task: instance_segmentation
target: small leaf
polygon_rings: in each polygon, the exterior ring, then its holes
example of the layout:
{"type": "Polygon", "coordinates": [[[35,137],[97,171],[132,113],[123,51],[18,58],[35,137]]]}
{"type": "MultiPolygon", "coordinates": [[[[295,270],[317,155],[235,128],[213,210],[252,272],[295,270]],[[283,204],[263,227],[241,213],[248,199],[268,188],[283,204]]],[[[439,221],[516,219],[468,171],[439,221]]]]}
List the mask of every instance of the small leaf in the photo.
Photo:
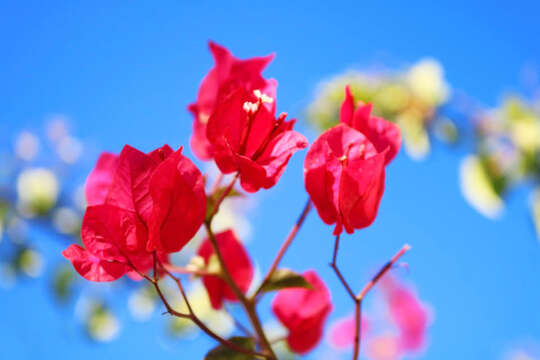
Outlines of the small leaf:
{"type": "MultiPolygon", "coordinates": [[[[203,360],[252,360],[253,356],[236,351],[224,345],[220,345],[209,351],[203,360]]],[[[252,338],[242,337],[231,337],[229,341],[245,349],[250,351],[254,351],[255,347],[254,341],[252,338]]]]}
{"type": "Polygon", "coordinates": [[[277,269],[272,275],[268,282],[267,282],[262,289],[262,292],[266,292],[278,290],[286,288],[303,288],[312,289],[311,284],[301,275],[291,270],[287,269],[277,269]]]}

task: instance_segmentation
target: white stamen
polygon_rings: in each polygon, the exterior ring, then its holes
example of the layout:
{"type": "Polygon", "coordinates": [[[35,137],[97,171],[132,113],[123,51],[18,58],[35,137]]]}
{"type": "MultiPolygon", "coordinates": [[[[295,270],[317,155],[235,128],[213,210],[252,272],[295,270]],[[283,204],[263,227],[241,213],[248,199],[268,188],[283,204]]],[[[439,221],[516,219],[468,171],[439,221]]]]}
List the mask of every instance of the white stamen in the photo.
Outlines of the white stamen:
{"type": "Polygon", "coordinates": [[[258,107],[258,103],[254,103],[248,102],[246,101],[243,105],[243,109],[248,113],[253,113],[257,111],[258,107]]]}
{"type": "Polygon", "coordinates": [[[262,103],[272,103],[274,99],[271,97],[263,93],[258,89],[256,89],[255,91],[254,89],[254,94],[257,98],[261,100],[262,103]]]}

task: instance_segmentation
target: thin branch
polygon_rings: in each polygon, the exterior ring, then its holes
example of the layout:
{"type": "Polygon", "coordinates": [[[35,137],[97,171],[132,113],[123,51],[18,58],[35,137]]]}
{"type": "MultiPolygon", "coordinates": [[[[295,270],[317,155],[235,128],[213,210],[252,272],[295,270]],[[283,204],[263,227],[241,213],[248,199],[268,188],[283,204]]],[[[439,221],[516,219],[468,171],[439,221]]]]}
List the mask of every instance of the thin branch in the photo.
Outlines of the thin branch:
{"type": "Polygon", "coordinates": [[[223,201],[229,194],[233,188],[239,176],[239,173],[236,173],[233,178],[231,182],[229,184],[226,189],[223,190],[215,204],[211,214],[210,215],[210,221],[215,216],[218,211],[220,206],[223,201]]]}
{"type": "Polygon", "coordinates": [[[280,262],[294,239],[303,223],[309,212],[312,207],[310,199],[308,199],[303,209],[303,210],[296,223],[290,231],[287,237],[283,243],[274,260],[271,266],[263,279],[263,280],[252,297],[253,301],[257,297],[267,283],[270,279],[273,274],[276,270],[280,262]]]}
{"type": "Polygon", "coordinates": [[[367,294],[386,272],[388,272],[399,259],[402,256],[411,249],[411,245],[405,244],[392,258],[389,262],[387,262],[362,290],[356,297],[360,302],[367,294]]]}
{"type": "Polygon", "coordinates": [[[342,274],[337,264],[337,257],[339,249],[340,235],[337,235],[335,239],[334,251],[331,264],[330,265],[333,269],[349,295],[355,304],[355,330],[353,354],[353,360],[357,360],[360,354],[361,336],[362,301],[367,294],[375,285],[394,265],[399,259],[402,256],[411,248],[407,243],[394,255],[390,261],[386,263],[366,285],[358,295],[355,295],[352,289],[342,274]]]}
{"type": "Polygon", "coordinates": [[[204,324],[195,314],[179,278],[176,277],[165,268],[157,258],[155,251],[154,254],[153,264],[154,272],[154,278],[146,277],[153,285],[166,308],[168,314],[178,317],[191,320],[194,323],[204,332],[209,336],[221,344],[230,348],[235,351],[239,352],[259,358],[268,359],[266,355],[251,351],[240,346],[230,341],[219,336],[204,324]],[[184,314],[174,310],[165,297],[159,286],[159,281],[157,275],[157,267],[158,263],[165,273],[176,282],[183,299],[188,309],[189,314],[184,314]]]}
{"type": "Polygon", "coordinates": [[[356,297],[352,289],[348,283],[339,269],[339,268],[337,264],[337,256],[339,248],[340,240],[340,235],[336,235],[333,256],[332,261],[330,264],[336,274],[352,300],[356,302],[356,297]]]}
{"type": "Polygon", "coordinates": [[[218,276],[217,274],[202,270],[191,268],[189,267],[191,266],[183,267],[176,266],[172,264],[163,264],[163,267],[172,273],[181,274],[193,275],[198,276],[210,276],[208,275],[218,276]]]}
{"type": "Polygon", "coordinates": [[[218,259],[224,280],[233,292],[242,305],[258,337],[258,341],[262,346],[263,350],[269,355],[271,359],[277,359],[277,358],[265,334],[257,313],[253,302],[247,299],[243,292],[239,288],[226,266],[223,256],[218,246],[217,241],[211,227],[211,218],[207,222],[206,220],[205,225],[211,244],[218,259]]]}
{"type": "Polygon", "coordinates": [[[353,358],[354,360],[358,359],[360,351],[361,341],[361,329],[362,305],[362,301],[355,300],[355,330],[354,343],[353,358]]]}

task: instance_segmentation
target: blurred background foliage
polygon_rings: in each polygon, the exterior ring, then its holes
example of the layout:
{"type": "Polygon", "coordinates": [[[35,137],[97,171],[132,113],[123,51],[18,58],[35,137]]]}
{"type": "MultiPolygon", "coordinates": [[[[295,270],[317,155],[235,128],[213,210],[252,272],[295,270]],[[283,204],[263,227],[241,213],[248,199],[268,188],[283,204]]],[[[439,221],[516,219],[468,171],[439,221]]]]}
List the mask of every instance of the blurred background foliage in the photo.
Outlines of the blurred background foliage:
{"type": "Polygon", "coordinates": [[[484,107],[463,93],[453,94],[451,86],[445,77],[443,66],[435,59],[428,58],[399,70],[380,69],[374,70],[350,70],[320,83],[315,97],[307,109],[307,120],[318,129],[323,130],[336,124],[339,120],[339,110],[344,97],[344,86],[349,84],[356,100],[372,103],[374,113],[398,124],[402,130],[404,149],[410,157],[416,160],[422,160],[429,154],[432,142],[437,140],[452,146],[464,144],[471,153],[462,160],[459,172],[462,193],[467,202],[480,213],[489,218],[500,217],[508,194],[517,186],[531,187],[531,216],[540,239],[540,90],[537,83],[536,72],[529,70],[525,81],[532,89],[530,98],[515,94],[505,94],[500,104],[492,109],[484,107]]]}

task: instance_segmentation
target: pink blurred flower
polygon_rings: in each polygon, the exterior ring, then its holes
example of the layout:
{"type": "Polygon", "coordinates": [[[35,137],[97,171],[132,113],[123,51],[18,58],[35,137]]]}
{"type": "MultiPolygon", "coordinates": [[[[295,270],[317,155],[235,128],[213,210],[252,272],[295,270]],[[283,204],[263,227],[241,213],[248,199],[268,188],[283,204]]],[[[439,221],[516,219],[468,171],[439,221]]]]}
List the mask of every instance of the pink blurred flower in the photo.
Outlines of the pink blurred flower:
{"type": "Polygon", "coordinates": [[[390,317],[398,328],[401,347],[405,351],[419,351],[426,345],[426,334],[429,317],[427,307],[421,303],[417,296],[412,290],[397,282],[391,278],[387,278],[384,283],[383,290],[387,298],[390,317]]]}
{"type": "MultiPolygon", "coordinates": [[[[333,324],[330,330],[330,343],[332,347],[338,350],[345,350],[353,347],[354,343],[355,331],[355,320],[354,315],[350,315],[350,316],[340,319],[333,324]]],[[[369,330],[369,322],[363,314],[361,322],[361,338],[364,340],[369,330]]]]}
{"type": "Polygon", "coordinates": [[[400,345],[400,340],[397,336],[390,334],[382,335],[372,338],[368,343],[367,352],[369,359],[374,360],[399,360],[402,356],[402,349],[400,345]]]}

